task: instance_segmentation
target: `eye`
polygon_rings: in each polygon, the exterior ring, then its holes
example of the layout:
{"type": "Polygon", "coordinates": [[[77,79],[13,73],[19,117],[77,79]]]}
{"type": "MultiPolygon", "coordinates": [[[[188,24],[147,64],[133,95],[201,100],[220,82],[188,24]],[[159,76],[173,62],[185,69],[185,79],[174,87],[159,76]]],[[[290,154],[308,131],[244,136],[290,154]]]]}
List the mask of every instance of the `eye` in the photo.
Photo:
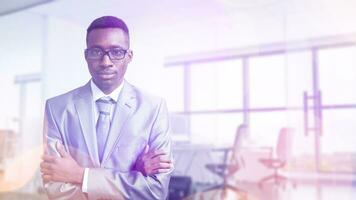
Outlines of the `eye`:
{"type": "Polygon", "coordinates": [[[89,56],[100,56],[104,53],[103,52],[101,49],[97,48],[91,48],[93,49],[89,49],[88,52],[89,56]]]}
{"type": "Polygon", "coordinates": [[[110,53],[114,56],[120,56],[124,54],[125,54],[126,51],[122,49],[110,49],[110,53]]]}

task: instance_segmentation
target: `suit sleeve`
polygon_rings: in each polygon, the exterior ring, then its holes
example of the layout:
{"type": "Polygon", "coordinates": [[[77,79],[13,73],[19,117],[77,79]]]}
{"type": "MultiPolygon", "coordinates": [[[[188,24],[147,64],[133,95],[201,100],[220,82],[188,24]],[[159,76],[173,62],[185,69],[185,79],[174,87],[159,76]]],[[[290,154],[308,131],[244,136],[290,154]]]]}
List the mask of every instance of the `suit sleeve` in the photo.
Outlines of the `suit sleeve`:
{"type": "MultiPolygon", "coordinates": [[[[157,174],[150,176],[144,176],[140,171],[120,172],[111,169],[99,168],[89,169],[88,184],[88,195],[89,199],[161,199],[159,200],[166,199],[168,192],[168,187],[170,179],[170,175],[173,169],[170,172],[157,174]]],[[[162,100],[158,107],[158,111],[156,113],[153,125],[151,130],[149,142],[150,148],[164,150],[172,159],[170,135],[170,131],[167,108],[165,102],[162,100]]]]}
{"type": "MultiPolygon", "coordinates": [[[[44,153],[54,155],[60,156],[56,149],[56,142],[60,142],[63,144],[65,143],[62,138],[58,127],[54,119],[51,108],[50,103],[47,101],[46,103],[44,121],[44,131],[43,135],[44,141],[44,153]]],[[[81,190],[81,186],[69,183],[55,182],[50,182],[43,185],[49,199],[54,200],[66,200],[71,199],[76,200],[87,199],[85,195],[81,190]]]]}

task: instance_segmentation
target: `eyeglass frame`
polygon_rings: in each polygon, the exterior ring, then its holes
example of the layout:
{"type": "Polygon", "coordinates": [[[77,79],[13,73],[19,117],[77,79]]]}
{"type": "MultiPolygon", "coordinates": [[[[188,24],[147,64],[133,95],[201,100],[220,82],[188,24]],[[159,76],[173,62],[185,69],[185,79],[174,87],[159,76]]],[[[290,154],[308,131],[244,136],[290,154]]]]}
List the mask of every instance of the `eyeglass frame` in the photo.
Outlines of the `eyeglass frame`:
{"type": "Polygon", "coordinates": [[[124,59],[126,55],[129,50],[129,49],[113,48],[111,48],[107,50],[105,50],[99,47],[92,47],[94,48],[89,48],[85,49],[84,54],[85,52],[85,57],[90,60],[99,60],[104,59],[102,58],[106,55],[108,56],[110,60],[120,60],[124,59]],[[99,58],[95,59],[96,58],[88,58],[87,53],[87,52],[92,49],[98,49],[105,53],[99,58]],[[124,53],[122,57],[123,58],[117,59],[113,59],[110,55],[109,51],[114,49],[119,49],[123,51],[124,53]]]}

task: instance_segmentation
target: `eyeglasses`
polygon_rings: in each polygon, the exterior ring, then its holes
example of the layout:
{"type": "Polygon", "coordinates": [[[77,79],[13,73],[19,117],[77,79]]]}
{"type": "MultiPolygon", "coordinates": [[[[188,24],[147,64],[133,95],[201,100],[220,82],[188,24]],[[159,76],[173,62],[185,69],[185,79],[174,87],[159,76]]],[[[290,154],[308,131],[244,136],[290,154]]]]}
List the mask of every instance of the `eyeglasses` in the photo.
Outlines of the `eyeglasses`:
{"type": "Polygon", "coordinates": [[[103,58],[105,56],[103,55],[108,55],[111,60],[120,60],[124,58],[128,50],[126,50],[119,48],[113,48],[108,50],[104,50],[100,48],[94,47],[96,48],[91,48],[85,49],[85,55],[87,59],[92,60],[99,60],[103,58]]]}

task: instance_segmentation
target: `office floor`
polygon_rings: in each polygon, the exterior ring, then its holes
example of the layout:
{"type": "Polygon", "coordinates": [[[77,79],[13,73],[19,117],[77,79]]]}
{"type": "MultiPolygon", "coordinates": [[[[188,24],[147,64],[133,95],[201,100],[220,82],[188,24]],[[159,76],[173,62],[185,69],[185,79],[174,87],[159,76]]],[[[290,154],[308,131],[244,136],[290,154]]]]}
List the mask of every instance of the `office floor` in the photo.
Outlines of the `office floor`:
{"type": "MultiPolygon", "coordinates": [[[[270,186],[264,186],[264,189],[261,191],[255,186],[252,184],[242,184],[241,187],[249,190],[249,195],[245,199],[252,200],[298,200],[302,199],[307,200],[352,200],[356,199],[356,185],[355,183],[352,185],[323,185],[319,187],[310,184],[304,185],[299,185],[295,188],[287,186],[285,189],[281,189],[277,190],[270,186]]],[[[0,200],[45,200],[47,199],[45,195],[27,194],[21,193],[12,192],[8,193],[0,193],[0,200]]],[[[219,200],[219,191],[211,191],[209,192],[198,192],[190,196],[187,200],[193,200],[197,199],[202,200],[219,200]]],[[[235,200],[244,199],[239,193],[234,193],[233,191],[229,191],[226,200],[235,200]]]]}
{"type": "MultiPolygon", "coordinates": [[[[299,199],[308,200],[352,200],[356,199],[356,182],[354,181],[348,184],[332,183],[333,182],[323,183],[298,183],[294,188],[292,184],[288,184],[284,187],[277,187],[273,184],[264,184],[261,189],[257,184],[251,183],[238,183],[237,187],[248,192],[248,196],[244,196],[239,193],[229,190],[225,199],[228,200],[246,200],[244,199],[253,200],[301,200],[299,199]]],[[[203,191],[212,185],[200,184],[195,183],[192,187],[194,192],[185,200],[219,200],[221,191],[215,190],[207,192],[203,191]]],[[[43,194],[40,195],[36,194],[30,194],[18,192],[4,192],[0,194],[0,200],[45,200],[48,198],[43,194]]]]}
{"type": "MultiPolygon", "coordinates": [[[[245,198],[239,193],[234,192],[230,190],[227,195],[226,200],[240,200],[249,199],[253,200],[257,199],[264,200],[298,200],[302,199],[309,200],[352,200],[356,199],[356,183],[355,182],[348,184],[322,183],[303,183],[305,184],[298,183],[295,188],[292,184],[288,184],[284,187],[277,187],[272,184],[266,184],[261,188],[257,184],[249,183],[242,183],[238,184],[238,187],[249,192],[247,198],[245,198]]],[[[215,191],[204,192],[203,190],[209,186],[199,184],[194,186],[197,192],[189,196],[188,200],[196,200],[194,199],[205,200],[207,199],[212,200],[216,200],[223,199],[219,197],[220,191],[215,190],[215,191]]]]}
{"type": "Polygon", "coordinates": [[[21,193],[12,192],[8,193],[0,193],[0,200],[47,200],[48,198],[44,195],[31,194],[21,193]]]}

